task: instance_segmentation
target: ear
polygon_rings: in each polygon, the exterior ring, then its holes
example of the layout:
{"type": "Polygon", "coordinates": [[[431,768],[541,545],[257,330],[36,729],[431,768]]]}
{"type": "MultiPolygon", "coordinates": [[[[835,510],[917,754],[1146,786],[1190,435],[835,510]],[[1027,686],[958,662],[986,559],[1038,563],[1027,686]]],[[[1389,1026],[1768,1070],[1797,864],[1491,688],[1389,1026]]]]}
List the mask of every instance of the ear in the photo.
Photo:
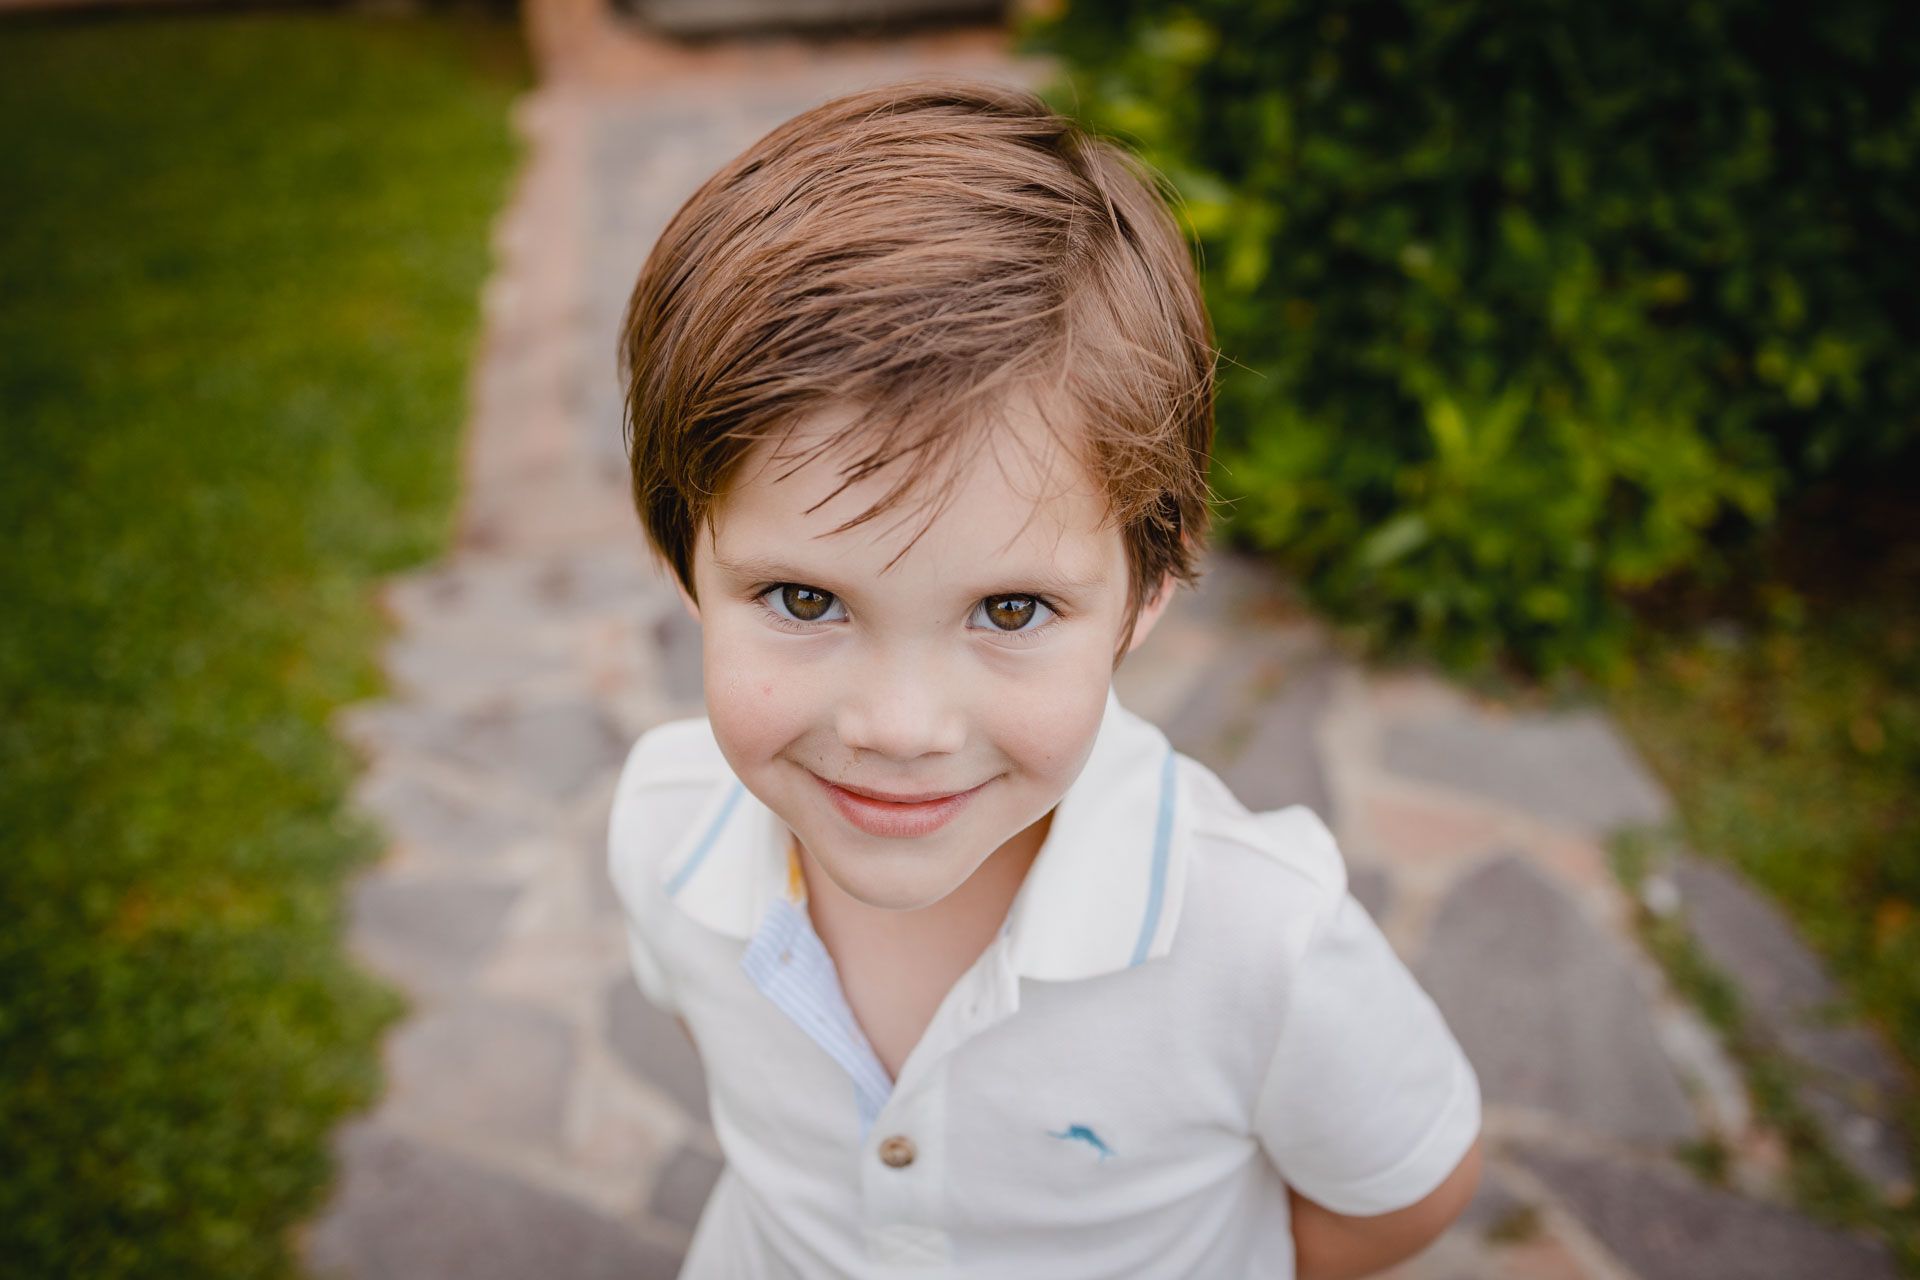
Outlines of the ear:
{"type": "Polygon", "coordinates": [[[1129,655],[1147,638],[1172,598],[1177,584],[1174,576],[1170,573],[1164,576],[1155,595],[1141,610],[1136,620],[1127,651],[1129,655]]]}

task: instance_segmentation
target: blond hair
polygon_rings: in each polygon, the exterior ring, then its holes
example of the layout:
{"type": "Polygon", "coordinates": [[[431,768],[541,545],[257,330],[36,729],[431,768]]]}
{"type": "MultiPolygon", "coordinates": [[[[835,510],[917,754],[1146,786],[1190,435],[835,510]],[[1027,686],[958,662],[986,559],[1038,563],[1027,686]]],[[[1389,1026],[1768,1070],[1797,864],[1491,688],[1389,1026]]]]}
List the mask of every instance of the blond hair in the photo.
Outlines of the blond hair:
{"type": "Polygon", "coordinates": [[[899,460],[900,480],[872,507],[833,532],[864,524],[931,480],[951,479],[1016,392],[1071,413],[1070,445],[1101,487],[1127,550],[1131,589],[1117,665],[1142,610],[1166,575],[1193,584],[1209,520],[1208,464],[1213,434],[1213,336],[1187,243],[1170,211],[1171,189],[1134,155],[1054,113],[1034,93],[989,82],[940,76],[874,88],[830,100],[779,125],[705,182],[668,223],[640,273],[624,318],[620,352],[634,501],[649,540],[692,595],[692,547],[747,451],[809,411],[844,402],[861,411],[839,437],[871,445],[843,473],[845,486],[899,460]]]}

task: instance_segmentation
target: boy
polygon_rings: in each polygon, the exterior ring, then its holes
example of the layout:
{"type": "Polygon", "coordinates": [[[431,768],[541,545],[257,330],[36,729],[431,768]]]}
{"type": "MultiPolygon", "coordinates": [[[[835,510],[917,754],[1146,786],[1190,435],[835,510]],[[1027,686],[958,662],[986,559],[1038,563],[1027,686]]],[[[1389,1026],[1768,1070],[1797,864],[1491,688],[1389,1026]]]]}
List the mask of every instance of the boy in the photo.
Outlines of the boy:
{"type": "Polygon", "coordinates": [[[679,1016],[701,1052],[726,1168],[696,1230],[685,1276],[891,1276],[916,1269],[978,1277],[1329,1277],[1365,1275],[1419,1249],[1460,1212],[1478,1179],[1479,1086],[1443,1020],[1354,900],[1329,832],[1304,808],[1249,814],[1214,775],[1116,702],[1111,676],[1195,570],[1206,527],[1214,351],[1188,249],[1146,169],[1013,88],[930,79],[853,94],[789,120],[711,178],[672,220],[639,276],[622,336],[635,499],[649,538],[702,631],[707,717],[657,726],[631,749],[610,817],[610,855],[637,979],[650,1000],[679,1016]],[[902,536],[888,510],[922,517],[902,536]]]}

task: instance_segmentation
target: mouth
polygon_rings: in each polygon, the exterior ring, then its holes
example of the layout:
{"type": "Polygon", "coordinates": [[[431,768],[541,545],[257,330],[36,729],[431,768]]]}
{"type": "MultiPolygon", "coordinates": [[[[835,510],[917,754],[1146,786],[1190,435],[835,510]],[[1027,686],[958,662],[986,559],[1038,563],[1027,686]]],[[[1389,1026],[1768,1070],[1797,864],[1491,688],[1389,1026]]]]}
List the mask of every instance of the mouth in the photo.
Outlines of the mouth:
{"type": "Polygon", "coordinates": [[[895,838],[910,838],[927,835],[945,825],[964,810],[986,783],[959,792],[883,793],[833,783],[810,773],[823,789],[843,818],[858,829],[871,835],[895,838]]]}

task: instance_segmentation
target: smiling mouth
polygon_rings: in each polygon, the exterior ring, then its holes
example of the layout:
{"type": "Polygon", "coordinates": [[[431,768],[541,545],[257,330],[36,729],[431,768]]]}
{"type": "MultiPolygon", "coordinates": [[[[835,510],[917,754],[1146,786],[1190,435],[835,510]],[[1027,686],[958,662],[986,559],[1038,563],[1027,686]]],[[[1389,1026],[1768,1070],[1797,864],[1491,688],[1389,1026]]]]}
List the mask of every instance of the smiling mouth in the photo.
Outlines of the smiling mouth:
{"type": "Polygon", "coordinates": [[[944,826],[966,808],[986,782],[961,792],[903,793],[915,798],[902,800],[834,783],[808,771],[825,792],[840,816],[852,826],[870,835],[888,838],[914,838],[929,835],[944,826]]]}
{"type": "Polygon", "coordinates": [[[915,805],[948,799],[977,789],[977,787],[954,791],[902,793],[890,793],[843,783],[836,783],[823,779],[829,785],[873,801],[903,805],[915,805]]]}

